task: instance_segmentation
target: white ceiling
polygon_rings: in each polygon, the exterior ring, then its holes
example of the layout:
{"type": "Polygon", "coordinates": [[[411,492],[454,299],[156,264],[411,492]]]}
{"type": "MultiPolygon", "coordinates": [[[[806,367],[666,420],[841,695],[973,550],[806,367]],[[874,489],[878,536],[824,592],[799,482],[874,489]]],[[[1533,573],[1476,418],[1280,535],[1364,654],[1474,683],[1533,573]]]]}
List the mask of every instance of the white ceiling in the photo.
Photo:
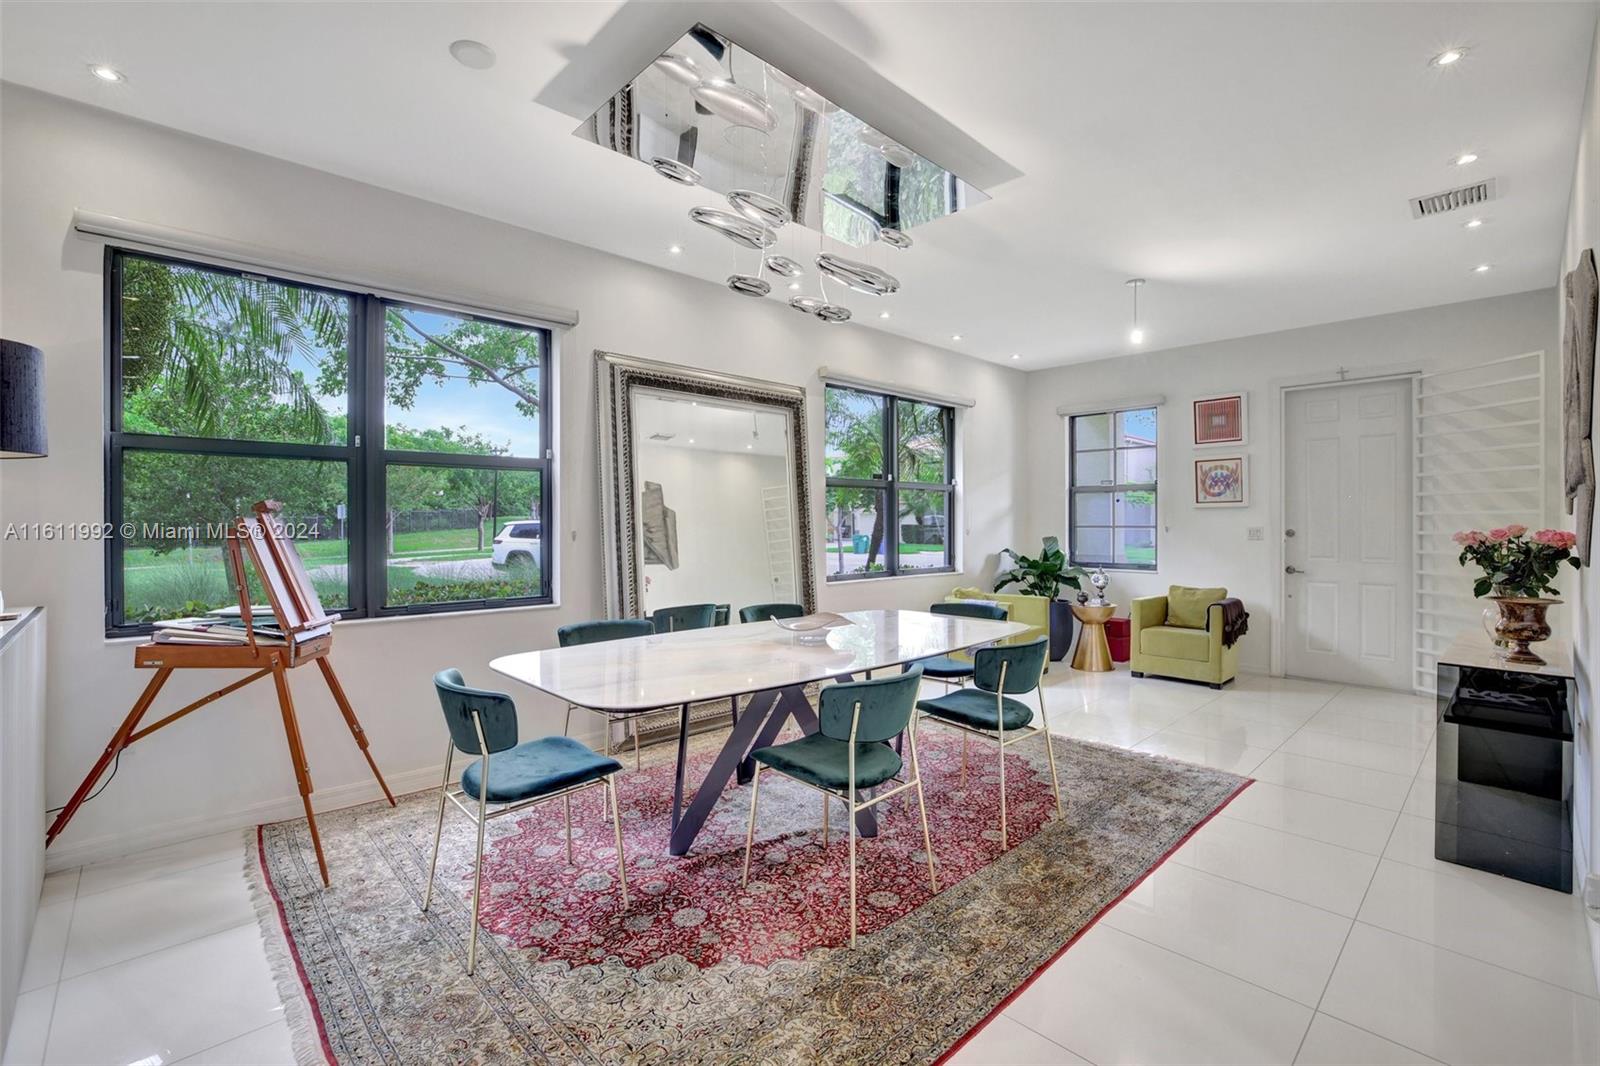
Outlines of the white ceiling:
{"type": "MultiPolygon", "coordinates": [[[[9,3],[0,4],[0,77],[718,282],[734,267],[730,244],[686,220],[688,207],[716,200],[570,135],[578,120],[698,18],[807,81],[866,120],[986,189],[991,202],[917,229],[912,250],[874,249],[872,259],[901,277],[903,291],[885,300],[852,295],[858,326],[881,329],[1026,369],[1128,352],[1129,276],[1148,277],[1140,302],[1153,349],[1546,287],[1555,283],[1596,7],[1592,4],[1374,4],[628,3],[9,3]],[[1468,232],[1459,214],[1414,222],[1406,199],[1494,175],[1503,197],[1480,212],[1488,224],[1468,232]],[[472,72],[450,59],[448,43],[463,36],[487,42],[499,55],[493,70],[472,72]],[[108,86],[86,72],[95,61],[117,65],[128,81],[108,86]],[[1468,56],[1453,68],[1429,68],[1431,55],[1464,45],[1468,56]],[[1449,160],[1470,149],[1481,161],[1458,169],[1449,160]]],[[[816,235],[788,233],[779,250],[815,254],[816,235]]]]}

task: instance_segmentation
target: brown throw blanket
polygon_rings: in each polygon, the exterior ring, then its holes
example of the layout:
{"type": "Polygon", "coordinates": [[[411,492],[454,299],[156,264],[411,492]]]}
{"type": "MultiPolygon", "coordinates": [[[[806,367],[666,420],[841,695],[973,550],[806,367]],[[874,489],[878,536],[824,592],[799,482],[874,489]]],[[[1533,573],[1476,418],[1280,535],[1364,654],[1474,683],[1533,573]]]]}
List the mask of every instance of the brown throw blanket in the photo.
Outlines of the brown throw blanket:
{"type": "MultiPolygon", "coordinates": [[[[1222,641],[1224,647],[1231,647],[1239,638],[1248,633],[1249,614],[1240,599],[1232,597],[1217,601],[1210,606],[1222,606],[1222,641]]],[[[1208,608],[1207,615],[1207,629],[1209,630],[1210,612],[1208,608]]]]}

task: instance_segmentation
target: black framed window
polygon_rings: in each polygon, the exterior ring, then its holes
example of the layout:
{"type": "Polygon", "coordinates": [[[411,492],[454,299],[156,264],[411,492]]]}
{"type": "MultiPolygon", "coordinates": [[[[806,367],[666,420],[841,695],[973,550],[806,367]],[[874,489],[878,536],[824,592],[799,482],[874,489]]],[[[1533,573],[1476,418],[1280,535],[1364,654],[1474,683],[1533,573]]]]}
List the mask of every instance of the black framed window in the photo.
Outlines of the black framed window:
{"type": "Polygon", "coordinates": [[[1152,406],[1072,416],[1069,420],[1069,557],[1077,565],[1153,571],[1157,565],[1157,410],[1152,406]]]}
{"type": "Polygon", "coordinates": [[[220,558],[226,524],[258,499],[276,499],[326,607],[352,617],[549,602],[553,538],[548,536],[552,480],[548,394],[552,338],[550,330],[164,257],[107,249],[107,631],[141,633],[157,620],[198,614],[235,602],[220,558]]]}
{"type": "Polygon", "coordinates": [[[954,410],[949,406],[830,384],[825,388],[826,575],[831,580],[954,570],[954,410]]]}

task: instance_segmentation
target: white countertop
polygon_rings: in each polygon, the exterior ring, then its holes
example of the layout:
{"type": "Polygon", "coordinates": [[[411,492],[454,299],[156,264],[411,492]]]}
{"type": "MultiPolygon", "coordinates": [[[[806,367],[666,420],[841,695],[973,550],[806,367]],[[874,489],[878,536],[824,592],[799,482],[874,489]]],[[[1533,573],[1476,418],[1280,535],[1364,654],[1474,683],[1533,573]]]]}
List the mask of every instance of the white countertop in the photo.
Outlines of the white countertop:
{"type": "Polygon", "coordinates": [[[1559,677],[1575,677],[1570,641],[1562,639],[1552,639],[1530,645],[1530,650],[1546,661],[1544,666],[1507,661],[1485,632],[1469,629],[1459,634],[1449,647],[1438,656],[1438,663],[1512,672],[1528,673],[1559,677]]]}
{"type": "Polygon", "coordinates": [[[848,674],[859,674],[1002,639],[1028,630],[1024,624],[915,611],[875,610],[844,613],[853,625],[829,631],[825,643],[811,643],[769,621],[699,629],[503,656],[489,663],[493,670],[578,706],[610,710],[643,710],[810,683],[848,674]]]}

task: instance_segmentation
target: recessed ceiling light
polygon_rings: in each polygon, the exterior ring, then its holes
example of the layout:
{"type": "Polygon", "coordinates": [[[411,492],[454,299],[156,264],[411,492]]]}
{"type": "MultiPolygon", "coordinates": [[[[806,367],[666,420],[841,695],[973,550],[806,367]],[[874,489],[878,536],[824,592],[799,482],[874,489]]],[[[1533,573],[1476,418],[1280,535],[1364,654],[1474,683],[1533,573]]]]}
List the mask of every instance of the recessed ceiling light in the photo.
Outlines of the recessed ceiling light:
{"type": "Polygon", "coordinates": [[[1020,360],[1021,356],[1020,353],[1014,353],[1009,357],[1013,360],[1020,360]]]}
{"type": "Polygon", "coordinates": [[[788,289],[792,291],[797,291],[801,288],[800,281],[793,281],[788,285],[788,289]]]}
{"type": "Polygon", "coordinates": [[[1470,152],[1459,154],[1453,161],[1453,165],[1460,166],[1468,165],[1477,161],[1479,157],[1476,153],[1470,152]]]}
{"type": "Polygon", "coordinates": [[[1472,218],[1464,223],[1464,228],[1471,229],[1475,229],[1480,227],[1484,224],[1484,220],[1481,218],[1472,218]]]}
{"type": "Polygon", "coordinates": [[[1460,61],[1464,56],[1466,50],[1453,48],[1435,55],[1430,61],[1430,65],[1436,67],[1443,67],[1450,66],[1460,61]]]}
{"type": "Polygon", "coordinates": [[[950,337],[953,342],[959,342],[963,339],[961,334],[954,334],[950,337]]]}
{"type": "Polygon", "coordinates": [[[751,444],[747,443],[745,446],[747,450],[752,450],[753,448],[753,444],[751,444]]]}
{"type": "Polygon", "coordinates": [[[681,246],[675,244],[668,247],[669,254],[676,255],[681,254],[682,250],[681,246]]]}
{"type": "Polygon", "coordinates": [[[125,75],[115,68],[106,64],[94,64],[89,67],[90,72],[99,80],[110,83],[117,83],[125,80],[125,75]]]}
{"type": "Polygon", "coordinates": [[[693,438],[688,438],[688,442],[689,444],[693,444],[695,443],[695,439],[693,438]]]}
{"type": "Polygon", "coordinates": [[[1484,264],[1480,264],[1473,268],[1473,272],[1478,273],[1484,273],[1488,272],[1492,269],[1491,264],[1485,263],[1484,264]]]}
{"type": "Polygon", "coordinates": [[[881,311],[878,317],[881,319],[886,320],[891,318],[891,312],[886,310],[881,311]]]}
{"type": "Polygon", "coordinates": [[[460,39],[451,43],[449,47],[450,54],[463,66],[476,70],[487,70],[495,64],[496,58],[493,50],[481,42],[469,39],[460,39]]]}
{"type": "Polygon", "coordinates": [[[1145,339],[1145,332],[1142,328],[1134,327],[1129,334],[1129,342],[1135,345],[1139,345],[1143,343],[1145,339]]]}

